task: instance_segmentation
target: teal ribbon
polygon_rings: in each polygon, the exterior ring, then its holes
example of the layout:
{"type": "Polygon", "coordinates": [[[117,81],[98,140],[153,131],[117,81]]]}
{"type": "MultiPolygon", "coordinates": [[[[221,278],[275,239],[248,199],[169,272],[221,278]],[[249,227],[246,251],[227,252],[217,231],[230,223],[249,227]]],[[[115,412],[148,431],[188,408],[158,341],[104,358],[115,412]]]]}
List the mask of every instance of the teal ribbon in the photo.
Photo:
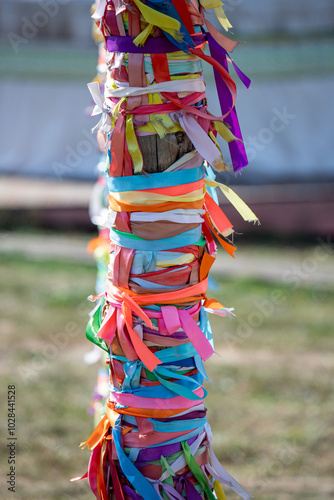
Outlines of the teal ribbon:
{"type": "Polygon", "coordinates": [[[110,240],[117,245],[128,248],[138,250],[152,250],[156,251],[163,250],[168,250],[185,246],[192,245],[204,246],[206,244],[206,240],[202,233],[201,223],[197,228],[184,232],[176,236],[154,240],[147,240],[138,237],[130,233],[126,233],[113,229],[110,230],[110,240]]]}

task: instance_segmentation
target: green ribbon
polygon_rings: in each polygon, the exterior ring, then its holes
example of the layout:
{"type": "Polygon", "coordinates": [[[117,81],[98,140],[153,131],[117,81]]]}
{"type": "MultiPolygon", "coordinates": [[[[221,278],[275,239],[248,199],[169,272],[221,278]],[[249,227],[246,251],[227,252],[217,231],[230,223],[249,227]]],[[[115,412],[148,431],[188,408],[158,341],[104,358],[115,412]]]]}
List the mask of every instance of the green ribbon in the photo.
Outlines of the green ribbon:
{"type": "Polygon", "coordinates": [[[86,328],[86,336],[89,341],[96,345],[104,350],[109,353],[109,349],[105,341],[97,336],[99,330],[102,322],[102,308],[104,304],[104,300],[101,300],[101,303],[92,316],[89,321],[86,328]]]}
{"type": "Polygon", "coordinates": [[[207,480],[203,472],[191,453],[191,450],[186,440],[181,443],[185,456],[188,465],[192,472],[203,489],[209,500],[216,500],[215,496],[209,487],[207,480]]]}

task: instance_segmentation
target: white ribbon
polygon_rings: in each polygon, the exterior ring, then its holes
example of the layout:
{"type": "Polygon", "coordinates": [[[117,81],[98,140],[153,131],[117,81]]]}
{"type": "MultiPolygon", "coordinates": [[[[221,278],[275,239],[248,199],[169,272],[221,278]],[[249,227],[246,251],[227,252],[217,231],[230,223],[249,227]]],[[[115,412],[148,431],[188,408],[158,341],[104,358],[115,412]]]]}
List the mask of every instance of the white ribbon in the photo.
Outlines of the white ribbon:
{"type": "Polygon", "coordinates": [[[93,133],[96,129],[100,129],[104,133],[110,133],[112,122],[108,110],[104,108],[103,99],[98,82],[92,82],[87,84],[88,88],[95,103],[91,116],[95,116],[101,114],[103,114],[99,122],[95,126],[92,130],[93,133]]]}
{"type": "Polygon", "coordinates": [[[216,472],[217,476],[214,476],[216,479],[230,486],[231,489],[236,493],[244,500],[249,500],[254,497],[242,487],[224,468],[220,463],[214,453],[212,447],[213,438],[211,429],[210,425],[206,422],[205,427],[207,434],[209,443],[210,455],[213,470],[216,472]]]}
{"type": "Polygon", "coordinates": [[[233,307],[231,308],[225,308],[216,309],[208,308],[204,307],[205,311],[209,313],[217,315],[221,317],[225,317],[228,316],[230,320],[236,317],[237,316],[233,313],[234,309],[233,307]]]}
{"type": "MultiPolygon", "coordinates": [[[[105,97],[125,97],[148,94],[152,93],[169,92],[185,92],[189,93],[196,92],[204,92],[206,88],[205,84],[202,77],[194,79],[178,80],[169,81],[151,85],[146,87],[133,87],[125,86],[114,89],[110,87],[106,86],[105,93],[105,97]]],[[[124,82],[121,83],[124,85],[124,82]]]]}
{"type": "Polygon", "coordinates": [[[92,17],[92,19],[99,21],[98,20],[102,19],[104,14],[107,2],[107,0],[99,0],[98,4],[94,12],[91,17],[92,17]]]}
{"type": "Polygon", "coordinates": [[[178,212],[170,211],[160,213],[147,213],[141,212],[143,213],[137,212],[131,213],[130,218],[131,222],[143,222],[141,221],[149,222],[164,221],[168,221],[176,223],[182,223],[191,224],[196,223],[200,224],[204,222],[204,219],[198,214],[182,214],[178,212]]]}
{"type": "MultiPolygon", "coordinates": [[[[203,210],[190,210],[176,209],[174,210],[168,211],[161,213],[155,213],[135,212],[131,213],[130,218],[130,222],[154,222],[163,220],[164,221],[170,221],[176,223],[188,223],[190,224],[195,223],[202,224],[204,220],[201,215],[204,215],[205,211],[203,210]]],[[[115,222],[117,212],[109,209],[107,216],[105,218],[105,212],[103,213],[104,217],[102,225],[109,228],[113,226],[115,222]]],[[[101,221],[97,224],[101,225],[101,221]]],[[[97,210],[94,211],[97,213],[97,210]]]]}
{"type": "Polygon", "coordinates": [[[113,55],[112,61],[110,64],[110,71],[113,69],[121,69],[121,68],[125,54],[125,53],[114,52],[113,55]]]}
{"type": "Polygon", "coordinates": [[[174,487],[167,483],[163,483],[159,480],[153,480],[149,478],[147,478],[152,485],[160,499],[163,500],[164,496],[163,498],[160,493],[159,488],[160,486],[164,491],[164,492],[170,500],[184,500],[184,497],[180,495],[174,487]]]}
{"type": "Polygon", "coordinates": [[[171,114],[171,118],[175,121],[179,121],[182,128],[186,133],[198,152],[214,169],[217,165],[222,163],[220,152],[212,141],[207,134],[205,134],[202,128],[194,117],[182,110],[171,114]]]}
{"type": "Polygon", "coordinates": [[[108,228],[114,227],[112,226],[114,225],[116,218],[117,212],[109,209],[108,214],[106,220],[105,220],[103,225],[108,228]]]}

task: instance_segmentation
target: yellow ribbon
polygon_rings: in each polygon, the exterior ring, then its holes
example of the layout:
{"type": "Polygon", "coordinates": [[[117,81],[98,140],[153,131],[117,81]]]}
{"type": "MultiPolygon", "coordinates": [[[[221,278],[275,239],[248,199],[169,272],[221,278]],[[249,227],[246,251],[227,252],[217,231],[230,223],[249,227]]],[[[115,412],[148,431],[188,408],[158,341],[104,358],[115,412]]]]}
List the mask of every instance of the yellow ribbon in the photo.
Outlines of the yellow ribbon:
{"type": "Polygon", "coordinates": [[[189,253],[188,254],[184,254],[174,259],[170,260],[157,260],[156,266],[164,268],[165,267],[173,267],[179,265],[183,265],[188,264],[194,261],[195,259],[194,255],[189,253]]]}
{"type": "Polygon", "coordinates": [[[254,222],[258,222],[259,224],[259,220],[257,217],[244,201],[235,193],[232,189],[225,185],[217,182],[207,177],[204,181],[206,185],[213,187],[218,187],[229,201],[235,208],[239,213],[245,221],[254,222]]]}
{"type": "Polygon", "coordinates": [[[159,135],[160,139],[164,138],[166,134],[180,132],[184,131],[183,130],[179,124],[174,123],[172,128],[167,130],[164,128],[161,122],[161,117],[164,115],[150,115],[150,119],[151,121],[146,124],[142,126],[137,127],[136,130],[144,132],[147,132],[155,134],[155,133],[159,135]],[[156,121],[154,117],[159,117],[156,121]]]}
{"type": "Polygon", "coordinates": [[[177,41],[182,42],[182,36],[180,32],[181,25],[180,22],[173,18],[155,10],[141,2],[140,0],[133,0],[143,16],[146,22],[160,28],[164,31],[168,33],[177,41]]]}
{"type": "Polygon", "coordinates": [[[217,170],[220,171],[226,171],[230,170],[230,168],[224,161],[222,152],[218,142],[215,136],[212,131],[209,131],[209,134],[208,134],[211,139],[215,144],[217,148],[220,153],[220,158],[218,155],[212,166],[217,170]]]}
{"type": "Polygon", "coordinates": [[[135,38],[133,42],[136,46],[140,45],[144,45],[147,39],[151,33],[154,27],[153,24],[148,24],[144,30],[135,38]]]}
{"type": "Polygon", "coordinates": [[[214,486],[215,492],[218,500],[227,500],[222,486],[220,482],[216,480],[215,480],[213,484],[214,486]]]}
{"type": "Polygon", "coordinates": [[[200,0],[200,4],[206,9],[214,9],[215,14],[221,25],[225,30],[226,31],[228,31],[232,26],[228,19],[227,18],[225,13],[223,9],[223,5],[225,5],[219,0],[200,0]]]}
{"type": "Polygon", "coordinates": [[[216,130],[223,139],[228,143],[229,143],[234,140],[241,140],[235,137],[235,136],[231,131],[226,124],[220,121],[218,121],[214,120],[213,123],[216,130]]]}
{"type": "Polygon", "coordinates": [[[167,202],[183,203],[184,202],[189,203],[197,201],[202,200],[204,196],[204,191],[202,188],[192,192],[188,194],[176,196],[170,196],[162,194],[157,193],[153,193],[146,191],[143,193],[140,191],[135,191],[113,192],[111,196],[119,202],[124,203],[135,205],[150,205],[159,204],[167,202]]]}
{"type": "Polygon", "coordinates": [[[214,8],[214,11],[218,20],[223,28],[227,31],[232,27],[231,23],[229,21],[226,16],[222,6],[223,4],[222,5],[216,8],[214,8]]]}
{"type": "Polygon", "coordinates": [[[133,115],[127,115],[126,120],[125,134],[127,143],[127,146],[134,165],[134,173],[137,174],[142,172],[143,168],[143,158],[138,142],[136,134],[134,128],[133,119],[133,115]]]}

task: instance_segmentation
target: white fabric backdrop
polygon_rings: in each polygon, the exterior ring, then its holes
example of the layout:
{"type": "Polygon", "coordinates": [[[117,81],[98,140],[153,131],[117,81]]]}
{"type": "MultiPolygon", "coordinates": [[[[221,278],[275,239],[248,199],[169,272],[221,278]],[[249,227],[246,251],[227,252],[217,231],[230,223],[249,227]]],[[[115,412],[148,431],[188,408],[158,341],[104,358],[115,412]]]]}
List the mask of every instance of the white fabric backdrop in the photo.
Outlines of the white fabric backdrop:
{"type": "MultiPolygon", "coordinates": [[[[266,182],[315,178],[334,178],[334,142],[333,138],[334,122],[332,91],[334,87],[334,77],[306,81],[298,80],[288,82],[255,84],[250,91],[239,87],[238,112],[251,164],[237,182],[266,182]]],[[[9,81],[0,81],[0,107],[1,111],[0,134],[0,173],[67,178],[92,179],[98,158],[98,153],[94,137],[90,134],[90,130],[98,120],[90,118],[84,114],[85,107],[90,103],[90,96],[86,87],[77,83],[56,84],[37,82],[16,83],[9,81]]],[[[208,83],[209,111],[220,114],[212,84],[208,83]]]]}

